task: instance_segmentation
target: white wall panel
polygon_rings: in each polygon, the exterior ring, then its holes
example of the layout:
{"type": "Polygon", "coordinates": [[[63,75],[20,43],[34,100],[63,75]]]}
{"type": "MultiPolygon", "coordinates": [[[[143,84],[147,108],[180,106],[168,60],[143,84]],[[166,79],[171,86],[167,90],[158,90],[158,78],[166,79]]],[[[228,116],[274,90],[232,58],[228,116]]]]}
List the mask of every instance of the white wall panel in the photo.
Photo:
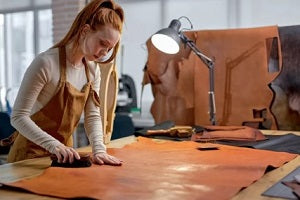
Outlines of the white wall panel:
{"type": "MultiPolygon", "coordinates": [[[[159,0],[147,1],[120,1],[119,2],[122,6],[125,12],[125,24],[122,37],[122,45],[124,46],[123,59],[123,63],[121,63],[121,57],[119,53],[117,61],[120,73],[122,70],[123,73],[129,75],[134,79],[136,87],[138,100],[138,106],[141,92],[141,84],[143,76],[143,68],[146,62],[147,58],[147,52],[145,44],[149,37],[161,27],[161,3],[159,0]],[[120,68],[124,68],[121,70],[120,68]]],[[[150,85],[147,85],[144,90],[143,101],[143,108],[145,105],[145,109],[142,109],[148,112],[143,114],[149,114],[149,107],[153,99],[150,85]]]]}
{"type": "Polygon", "coordinates": [[[241,27],[265,26],[268,25],[277,25],[281,26],[292,25],[300,24],[300,11],[299,13],[300,5],[300,0],[250,0],[252,1],[246,0],[242,0],[240,6],[241,4],[240,11],[240,15],[241,23],[238,25],[241,27]]]}
{"type": "MultiPolygon", "coordinates": [[[[227,0],[187,0],[184,1],[180,0],[166,0],[165,13],[167,24],[164,25],[167,26],[172,19],[176,19],[181,16],[185,16],[189,18],[193,25],[195,30],[205,29],[228,28],[228,4],[227,0]]],[[[188,27],[187,23],[184,27],[188,27]]],[[[184,25],[186,24],[181,24],[184,25]]]]}

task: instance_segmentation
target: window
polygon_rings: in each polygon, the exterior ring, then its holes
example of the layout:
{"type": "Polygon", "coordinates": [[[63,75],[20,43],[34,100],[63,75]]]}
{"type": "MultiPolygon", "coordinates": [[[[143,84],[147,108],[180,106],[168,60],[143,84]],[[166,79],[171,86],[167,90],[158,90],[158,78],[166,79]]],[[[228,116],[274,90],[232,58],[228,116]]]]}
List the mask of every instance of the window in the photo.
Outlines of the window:
{"type": "Polygon", "coordinates": [[[51,4],[51,0],[24,0],[20,2],[15,0],[7,1],[0,0],[3,3],[0,9],[0,87],[4,87],[7,89],[15,87],[19,87],[25,71],[36,55],[41,52],[44,51],[53,45],[52,28],[52,11],[50,8],[51,4]]]}
{"type": "Polygon", "coordinates": [[[52,32],[53,28],[52,19],[52,11],[49,9],[45,10],[39,10],[38,13],[38,26],[39,24],[38,37],[39,41],[38,42],[38,53],[44,51],[53,45],[53,36],[52,32]]]}
{"type": "Polygon", "coordinates": [[[33,59],[34,55],[34,35],[33,31],[34,27],[33,13],[31,10],[26,12],[21,12],[6,14],[6,28],[5,26],[7,47],[6,54],[7,66],[10,67],[6,69],[8,73],[8,80],[9,86],[15,87],[19,86],[22,79],[24,73],[27,67],[33,59]]]}

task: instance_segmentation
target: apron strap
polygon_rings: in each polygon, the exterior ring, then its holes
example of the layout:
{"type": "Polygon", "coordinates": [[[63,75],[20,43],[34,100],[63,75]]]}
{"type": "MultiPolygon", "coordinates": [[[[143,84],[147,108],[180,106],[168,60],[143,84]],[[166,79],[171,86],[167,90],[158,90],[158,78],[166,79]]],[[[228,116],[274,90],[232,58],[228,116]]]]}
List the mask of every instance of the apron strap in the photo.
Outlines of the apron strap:
{"type": "Polygon", "coordinates": [[[90,75],[88,66],[86,61],[84,57],[82,60],[82,61],[85,67],[85,70],[87,81],[90,82],[90,75]]]}
{"type": "Polygon", "coordinates": [[[0,146],[4,147],[9,146],[11,146],[13,144],[17,137],[19,133],[18,133],[16,130],[13,134],[8,137],[1,140],[0,141],[0,146]]]}
{"type": "Polygon", "coordinates": [[[90,75],[88,66],[86,61],[84,57],[82,61],[85,67],[85,69],[87,80],[90,86],[90,92],[89,92],[92,97],[93,101],[94,102],[96,106],[100,107],[100,99],[97,93],[94,89],[93,85],[90,80],[90,75]]]}
{"type": "Polygon", "coordinates": [[[60,73],[60,82],[66,81],[66,53],[65,46],[61,46],[60,48],[59,46],[59,57],[60,73]]]}

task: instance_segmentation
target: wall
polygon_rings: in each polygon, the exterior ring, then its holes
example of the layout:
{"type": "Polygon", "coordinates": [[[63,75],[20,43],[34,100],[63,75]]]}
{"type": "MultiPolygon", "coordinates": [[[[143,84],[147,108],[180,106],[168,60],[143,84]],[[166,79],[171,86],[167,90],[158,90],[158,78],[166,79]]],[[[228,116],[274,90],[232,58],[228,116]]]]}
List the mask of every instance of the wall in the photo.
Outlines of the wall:
{"type": "Polygon", "coordinates": [[[52,4],[53,22],[53,36],[54,44],[63,38],[64,35],[66,34],[70,27],[78,12],[83,8],[85,4],[85,0],[73,0],[71,4],[69,1],[61,0],[52,0],[52,4]]]}

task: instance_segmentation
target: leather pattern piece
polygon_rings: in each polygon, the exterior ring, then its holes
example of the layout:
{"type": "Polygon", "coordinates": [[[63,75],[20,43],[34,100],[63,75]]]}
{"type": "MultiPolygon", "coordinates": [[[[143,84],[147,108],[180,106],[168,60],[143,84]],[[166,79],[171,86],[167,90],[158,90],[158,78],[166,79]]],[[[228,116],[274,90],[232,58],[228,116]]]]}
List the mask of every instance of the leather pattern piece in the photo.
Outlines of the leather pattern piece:
{"type": "Polygon", "coordinates": [[[191,139],[193,141],[215,141],[219,140],[226,141],[260,141],[268,139],[262,134],[262,132],[257,129],[245,126],[206,126],[204,131],[199,133],[194,134],[191,139]]]}
{"type": "MultiPolygon", "coordinates": [[[[199,49],[208,56],[215,59],[215,92],[217,120],[217,124],[222,126],[229,125],[241,126],[247,124],[263,124],[265,128],[277,129],[276,121],[270,109],[274,94],[268,85],[277,77],[281,69],[281,51],[277,25],[268,27],[219,30],[191,31],[184,34],[194,41],[199,49]]],[[[148,39],[147,44],[148,50],[147,73],[152,78],[150,82],[153,90],[154,100],[151,111],[156,123],[160,123],[167,120],[171,120],[175,121],[176,125],[210,125],[209,117],[208,113],[209,109],[208,95],[209,85],[209,72],[207,67],[190,49],[183,46],[178,54],[172,56],[164,54],[154,48],[148,39]],[[178,81],[173,83],[178,85],[167,93],[160,88],[167,88],[168,81],[160,77],[172,70],[176,72],[175,77],[178,81]],[[169,70],[170,66],[175,69],[169,70]]]]}
{"type": "Polygon", "coordinates": [[[139,137],[137,142],[131,144],[119,149],[108,149],[109,153],[120,158],[124,161],[123,165],[119,167],[105,165],[101,166],[97,165],[93,165],[88,168],[62,168],[50,167],[41,175],[30,179],[4,184],[13,187],[22,188],[28,191],[39,194],[64,198],[83,198],[85,197],[97,199],[149,199],[153,200],[164,199],[176,199],[180,200],[185,199],[200,199],[215,200],[230,199],[239,191],[243,188],[248,186],[256,180],[262,177],[265,171],[268,166],[278,167],[291,160],[297,155],[286,153],[235,147],[216,144],[218,150],[210,150],[202,151],[198,150],[201,144],[189,141],[182,142],[162,141],[154,141],[147,138],[139,137]]]}

